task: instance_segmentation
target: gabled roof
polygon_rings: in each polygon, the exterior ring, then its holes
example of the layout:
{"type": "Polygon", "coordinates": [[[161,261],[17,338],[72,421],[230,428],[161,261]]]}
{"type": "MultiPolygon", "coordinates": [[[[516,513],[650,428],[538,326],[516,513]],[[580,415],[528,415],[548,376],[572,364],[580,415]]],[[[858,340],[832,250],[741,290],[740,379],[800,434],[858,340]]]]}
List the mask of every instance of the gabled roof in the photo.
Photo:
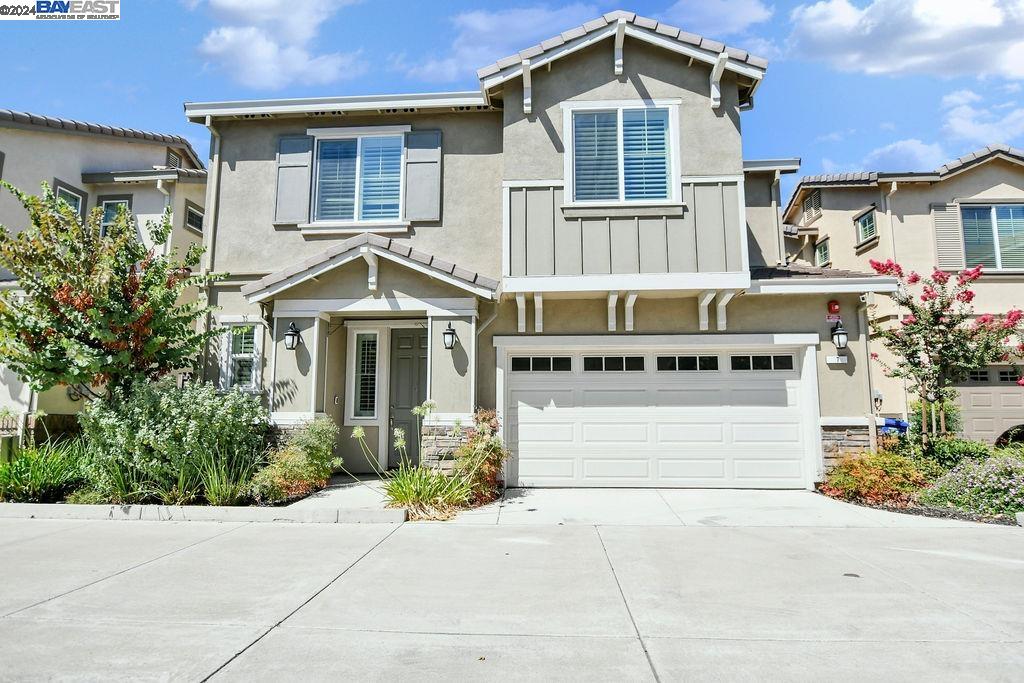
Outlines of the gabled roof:
{"type": "Polygon", "coordinates": [[[386,258],[485,298],[492,298],[499,285],[497,281],[434,256],[411,248],[394,240],[376,234],[362,234],[344,241],[315,256],[264,277],[241,288],[240,292],[252,302],[268,299],[274,295],[351,261],[363,257],[365,253],[386,258]]]}
{"type": "Polygon", "coordinates": [[[768,67],[767,60],[737,48],[727,46],[721,42],[691,33],[653,19],[622,10],[616,10],[566,31],[479,69],[477,73],[484,91],[522,75],[524,60],[528,60],[531,68],[551,62],[603,39],[615,37],[621,21],[626,36],[654,44],[713,66],[723,53],[727,58],[724,68],[752,79],[753,83],[744,94],[748,100],[768,67]]]}
{"type": "Polygon", "coordinates": [[[787,217],[805,191],[822,187],[868,187],[885,182],[915,182],[934,183],[993,160],[1000,159],[1024,165],[1024,149],[1015,148],[1005,144],[997,144],[987,146],[947,163],[933,171],[882,172],[872,171],[822,174],[803,177],[794,190],[782,216],[787,217]]]}
{"type": "Polygon", "coordinates": [[[8,127],[28,129],[39,128],[81,134],[88,134],[154,143],[182,150],[196,168],[203,168],[203,164],[189,142],[181,136],[164,134],[48,116],[0,108],[0,127],[8,127]]]}

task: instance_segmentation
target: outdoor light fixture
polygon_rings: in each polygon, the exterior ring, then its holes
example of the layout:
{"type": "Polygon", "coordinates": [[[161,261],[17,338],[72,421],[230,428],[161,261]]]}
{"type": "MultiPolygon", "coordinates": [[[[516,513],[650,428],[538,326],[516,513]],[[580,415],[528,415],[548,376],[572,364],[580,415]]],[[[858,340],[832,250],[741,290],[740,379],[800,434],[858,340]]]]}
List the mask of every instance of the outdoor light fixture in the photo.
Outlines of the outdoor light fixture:
{"type": "Polygon", "coordinates": [[[291,322],[287,330],[284,335],[285,348],[290,351],[295,350],[301,340],[301,335],[299,330],[296,326],[294,322],[291,322]]]}
{"type": "Polygon", "coordinates": [[[847,348],[848,342],[848,334],[843,325],[841,320],[839,320],[832,329],[831,336],[833,342],[837,350],[842,350],[847,348]]]}
{"type": "Polygon", "coordinates": [[[449,322],[447,327],[443,332],[443,342],[445,350],[452,350],[454,347],[457,340],[457,336],[456,332],[452,326],[451,322],[449,322]]]}

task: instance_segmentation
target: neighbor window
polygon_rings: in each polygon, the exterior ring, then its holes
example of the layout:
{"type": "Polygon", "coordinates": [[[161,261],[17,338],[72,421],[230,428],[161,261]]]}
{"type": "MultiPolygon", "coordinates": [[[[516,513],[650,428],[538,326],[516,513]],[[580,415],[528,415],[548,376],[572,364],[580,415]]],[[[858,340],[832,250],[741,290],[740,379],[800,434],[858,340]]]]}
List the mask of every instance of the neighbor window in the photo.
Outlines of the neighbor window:
{"type": "Polygon", "coordinates": [[[584,359],[584,372],[641,372],[645,370],[644,356],[586,356],[584,359]]]}
{"type": "Polygon", "coordinates": [[[815,265],[820,266],[826,266],[830,261],[830,255],[829,240],[825,239],[816,244],[815,251],[815,265]]]}
{"type": "Polygon", "coordinates": [[[719,367],[717,356],[658,356],[657,361],[657,367],[658,371],[717,371],[719,367]]]}
{"type": "Polygon", "coordinates": [[[1001,269],[1024,269],[1024,205],[966,205],[961,207],[961,213],[966,263],[968,267],[982,265],[988,268],[1001,269]]]}
{"type": "Polygon", "coordinates": [[[228,378],[227,387],[245,390],[255,390],[258,385],[257,329],[255,325],[233,325],[228,328],[227,351],[227,368],[228,378]]]}
{"type": "Polygon", "coordinates": [[[560,356],[556,357],[542,356],[535,356],[533,357],[513,357],[511,360],[511,370],[515,372],[522,372],[526,371],[539,372],[571,372],[571,358],[560,356]]]}
{"type": "Polygon", "coordinates": [[[190,206],[186,207],[185,226],[199,233],[202,233],[203,227],[204,214],[200,211],[190,206]]]}
{"type": "Polygon", "coordinates": [[[56,198],[63,201],[73,208],[76,212],[81,213],[83,205],[84,198],[83,196],[64,187],[57,187],[56,192],[56,198]]]}
{"type": "Polygon", "coordinates": [[[654,107],[624,108],[572,111],[573,200],[577,202],[628,202],[659,201],[671,199],[675,193],[671,181],[671,149],[670,116],[668,108],[654,107]]]}
{"type": "Polygon", "coordinates": [[[873,208],[855,219],[857,235],[857,240],[858,244],[865,242],[876,236],[877,232],[876,230],[875,215],[873,208]]]}
{"type": "Polygon", "coordinates": [[[336,139],[326,138],[318,140],[316,148],[316,193],[314,219],[318,221],[375,221],[400,219],[403,145],[403,135],[366,135],[336,139]]]}
{"type": "Polygon", "coordinates": [[[794,369],[794,361],[792,356],[788,355],[733,355],[731,358],[731,369],[735,371],[769,371],[773,370],[777,371],[794,369]]]}
{"type": "Polygon", "coordinates": [[[813,190],[807,195],[802,204],[803,223],[806,225],[821,215],[821,199],[820,190],[813,190]]]}
{"type": "Polygon", "coordinates": [[[355,352],[353,416],[357,418],[374,418],[376,414],[377,370],[377,356],[378,336],[376,332],[360,332],[355,335],[355,352]]]}
{"type": "Polygon", "coordinates": [[[122,207],[130,213],[130,205],[128,200],[124,199],[117,199],[115,200],[103,200],[101,204],[102,208],[102,212],[101,229],[103,234],[106,234],[107,229],[113,224],[117,217],[118,213],[122,207]]]}

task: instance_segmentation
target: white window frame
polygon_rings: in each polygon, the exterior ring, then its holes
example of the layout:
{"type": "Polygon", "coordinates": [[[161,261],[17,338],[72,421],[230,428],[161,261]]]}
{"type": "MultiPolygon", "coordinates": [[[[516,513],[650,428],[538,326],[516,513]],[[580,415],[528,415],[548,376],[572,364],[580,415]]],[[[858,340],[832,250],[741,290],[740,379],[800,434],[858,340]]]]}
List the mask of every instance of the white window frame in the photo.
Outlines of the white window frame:
{"type": "Polygon", "coordinates": [[[698,375],[719,374],[723,371],[722,367],[721,356],[717,354],[709,353],[657,353],[653,355],[654,366],[653,368],[656,373],[667,374],[673,373],[686,375],[689,374],[698,375]],[[697,367],[693,370],[681,370],[678,366],[678,358],[691,357],[697,359],[697,367]],[[659,360],[663,357],[676,359],[676,368],[669,370],[663,370],[657,367],[659,360]],[[718,367],[712,370],[700,369],[700,359],[705,357],[712,357],[716,359],[718,367]]]}
{"type": "Polygon", "coordinates": [[[376,325],[346,324],[347,331],[346,360],[346,377],[344,422],[345,426],[378,426],[382,429],[386,428],[381,421],[384,410],[382,404],[383,395],[382,384],[388,376],[385,358],[384,344],[390,345],[389,328],[376,325]],[[357,341],[358,335],[372,334],[376,339],[377,349],[375,376],[374,414],[370,416],[355,416],[356,394],[356,381],[357,341]]]}
{"type": "Polygon", "coordinates": [[[106,210],[106,206],[109,204],[115,204],[124,205],[128,210],[130,214],[131,210],[130,201],[123,199],[113,199],[111,200],[103,200],[101,203],[101,228],[102,234],[105,234],[107,229],[113,223],[103,221],[102,216],[105,216],[106,210]]]}
{"type": "Polygon", "coordinates": [[[617,206],[630,207],[681,205],[682,178],[680,174],[681,164],[681,155],[679,133],[679,112],[681,98],[649,100],[577,101],[563,102],[561,106],[563,121],[563,172],[564,196],[563,205],[567,207],[613,207],[617,206]],[[669,127],[668,182],[669,195],[666,199],[652,200],[625,200],[625,188],[622,122],[623,118],[622,111],[632,109],[667,109],[669,116],[669,127]],[[617,112],[617,148],[619,171],[619,200],[575,201],[574,136],[574,113],[579,112],[617,112]]]}
{"type": "MultiPolygon", "coordinates": [[[[991,203],[964,203],[960,205],[958,217],[960,220],[960,234],[961,240],[965,239],[963,224],[963,216],[962,212],[964,207],[981,208],[987,207],[990,211],[990,220],[994,244],[995,270],[1003,271],[999,234],[997,214],[997,209],[1001,207],[1024,207],[1024,204],[1011,202],[991,203]]],[[[1011,268],[1005,270],[1012,272],[1020,272],[1021,269],[1011,268]]]]}
{"type": "Polygon", "coordinates": [[[829,239],[827,237],[819,241],[815,245],[815,266],[820,267],[824,267],[831,263],[831,257],[829,239]],[[827,259],[823,261],[820,257],[821,257],[820,251],[823,246],[826,253],[827,259]]]}
{"type": "Polygon", "coordinates": [[[198,215],[200,218],[200,226],[205,222],[205,213],[191,206],[186,205],[185,210],[185,219],[183,224],[185,228],[190,230],[198,234],[203,234],[202,228],[197,229],[189,225],[188,218],[190,213],[198,215]]]}
{"type": "Polygon", "coordinates": [[[307,129],[307,135],[314,137],[309,214],[310,223],[298,226],[302,228],[364,228],[369,229],[382,227],[407,228],[410,223],[405,218],[406,168],[407,147],[405,134],[411,131],[411,125],[398,125],[394,126],[375,126],[307,129]],[[372,137],[398,137],[402,138],[400,165],[399,210],[397,218],[366,220],[359,220],[361,191],[361,163],[362,139],[372,137]],[[319,192],[319,151],[321,142],[328,140],[351,140],[357,140],[354,210],[352,220],[317,220],[316,211],[319,192]]]}
{"type": "Polygon", "coordinates": [[[219,322],[225,329],[222,335],[222,342],[220,372],[220,388],[225,391],[234,388],[249,393],[262,393],[263,340],[266,324],[258,315],[244,315],[242,316],[225,316],[220,318],[219,322]],[[235,356],[231,351],[232,327],[254,327],[253,353],[252,351],[253,365],[251,383],[247,386],[233,384],[232,361],[235,356]]]}
{"type": "Polygon", "coordinates": [[[65,187],[57,187],[54,193],[56,198],[66,202],[71,206],[71,204],[61,197],[61,193],[78,198],[79,202],[78,207],[73,207],[80,215],[84,206],[85,198],[84,196],[74,191],[70,190],[65,187]]]}
{"type": "Polygon", "coordinates": [[[870,209],[855,216],[853,220],[856,233],[856,244],[861,245],[876,238],[878,234],[877,220],[875,216],[875,208],[870,209]],[[868,236],[863,236],[863,228],[862,221],[870,216],[872,223],[872,234],[868,236]]]}

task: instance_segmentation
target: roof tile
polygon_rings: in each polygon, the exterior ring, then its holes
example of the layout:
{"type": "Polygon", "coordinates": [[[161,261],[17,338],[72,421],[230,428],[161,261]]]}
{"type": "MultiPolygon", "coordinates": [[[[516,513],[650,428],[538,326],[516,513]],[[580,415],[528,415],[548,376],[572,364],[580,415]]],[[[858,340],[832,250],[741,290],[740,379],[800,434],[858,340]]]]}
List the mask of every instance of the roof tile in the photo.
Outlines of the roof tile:
{"type": "Polygon", "coordinates": [[[638,15],[634,18],[633,22],[636,26],[647,29],[652,30],[656,30],[658,23],[656,20],[638,15]]]}
{"type": "Polygon", "coordinates": [[[602,16],[602,17],[592,20],[583,24],[583,29],[588,33],[602,28],[610,23],[602,16]]]}
{"type": "Polygon", "coordinates": [[[680,33],[680,29],[676,27],[667,24],[659,23],[656,29],[655,29],[658,34],[665,35],[674,39],[678,37],[680,33]]]}

